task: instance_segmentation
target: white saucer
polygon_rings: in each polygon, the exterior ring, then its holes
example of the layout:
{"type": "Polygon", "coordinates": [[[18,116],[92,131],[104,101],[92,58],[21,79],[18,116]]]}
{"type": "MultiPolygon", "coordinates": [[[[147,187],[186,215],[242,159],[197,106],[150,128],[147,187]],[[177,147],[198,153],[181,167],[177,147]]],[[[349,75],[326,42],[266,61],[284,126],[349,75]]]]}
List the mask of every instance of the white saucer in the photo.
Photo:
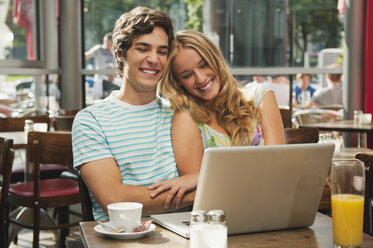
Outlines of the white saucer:
{"type": "Polygon", "coordinates": [[[140,232],[122,233],[117,233],[111,232],[105,229],[100,225],[99,224],[94,227],[94,229],[95,231],[108,237],[116,239],[134,239],[141,238],[148,234],[153,232],[155,229],[156,228],[154,224],[151,224],[148,230],[146,231],[140,232]]]}

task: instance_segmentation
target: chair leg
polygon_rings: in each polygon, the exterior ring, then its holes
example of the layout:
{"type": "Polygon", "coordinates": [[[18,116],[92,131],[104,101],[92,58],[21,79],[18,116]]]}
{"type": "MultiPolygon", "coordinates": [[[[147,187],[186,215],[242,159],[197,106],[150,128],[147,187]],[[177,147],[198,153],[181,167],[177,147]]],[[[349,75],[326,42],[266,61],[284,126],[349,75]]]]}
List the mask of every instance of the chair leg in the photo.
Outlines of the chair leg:
{"type": "Polygon", "coordinates": [[[39,247],[39,243],[40,225],[40,207],[36,206],[34,208],[34,222],[33,239],[33,248],[37,248],[39,247]]]}
{"type": "MultiPolygon", "coordinates": [[[[68,206],[64,206],[66,207],[62,207],[58,208],[58,224],[65,224],[69,223],[69,210],[68,206]]],[[[69,228],[65,228],[60,230],[60,235],[59,246],[60,248],[64,248],[65,246],[65,242],[66,238],[69,234],[69,228]]]]}

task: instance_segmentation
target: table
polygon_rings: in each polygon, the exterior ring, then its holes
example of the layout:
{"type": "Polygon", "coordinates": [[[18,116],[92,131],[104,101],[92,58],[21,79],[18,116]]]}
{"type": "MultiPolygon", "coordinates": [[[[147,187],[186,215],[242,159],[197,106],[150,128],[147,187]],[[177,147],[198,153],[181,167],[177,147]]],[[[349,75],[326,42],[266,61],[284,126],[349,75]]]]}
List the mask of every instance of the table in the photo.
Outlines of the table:
{"type": "Polygon", "coordinates": [[[334,161],[337,160],[350,159],[354,159],[356,154],[359,153],[364,153],[373,154],[373,149],[358,147],[349,147],[345,148],[341,148],[339,153],[334,153],[332,160],[334,161]]]}
{"type": "MultiPolygon", "coordinates": [[[[318,248],[329,247],[333,247],[332,218],[317,212],[315,223],[310,228],[306,228],[268,232],[250,234],[234,235],[228,237],[228,244],[229,248],[248,247],[259,247],[263,248],[268,247],[274,248],[279,247],[300,247],[305,248],[320,247],[318,248]]],[[[152,236],[145,237],[141,239],[129,240],[119,240],[107,238],[94,231],[93,227],[97,224],[96,221],[80,222],[80,231],[84,247],[89,248],[119,248],[123,247],[134,248],[152,247],[157,248],[180,247],[189,248],[189,240],[182,237],[164,228],[157,225],[155,232],[152,236]]],[[[373,247],[373,237],[364,233],[362,247],[373,247]]]]}
{"type": "Polygon", "coordinates": [[[323,123],[301,124],[300,127],[313,127],[317,128],[321,131],[329,131],[350,132],[355,132],[359,133],[359,147],[366,147],[366,133],[373,133],[373,124],[367,124],[355,125],[353,121],[354,120],[342,120],[340,121],[333,122],[323,123]]]}
{"type": "Polygon", "coordinates": [[[0,132],[0,137],[6,138],[9,139],[13,139],[13,148],[16,149],[26,149],[27,147],[27,141],[23,131],[16,131],[12,132],[0,132]]]}

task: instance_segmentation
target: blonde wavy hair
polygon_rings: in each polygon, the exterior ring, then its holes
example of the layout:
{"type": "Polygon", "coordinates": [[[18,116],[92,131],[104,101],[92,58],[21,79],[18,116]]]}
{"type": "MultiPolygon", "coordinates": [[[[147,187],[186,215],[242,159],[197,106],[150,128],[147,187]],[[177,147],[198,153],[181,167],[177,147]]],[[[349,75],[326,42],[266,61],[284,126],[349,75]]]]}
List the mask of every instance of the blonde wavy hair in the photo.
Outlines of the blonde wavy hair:
{"type": "Polygon", "coordinates": [[[249,138],[254,132],[255,127],[252,126],[251,119],[261,120],[260,111],[255,106],[253,100],[247,100],[239,89],[238,83],[231,73],[227,64],[218,47],[205,36],[199,32],[188,30],[184,30],[176,33],[170,49],[169,59],[165,71],[160,82],[159,89],[161,94],[169,100],[172,109],[177,110],[188,109],[193,119],[202,123],[208,123],[212,118],[212,112],[216,113],[218,122],[227,132],[231,140],[231,145],[236,146],[249,145],[249,138]],[[172,72],[172,62],[181,47],[187,47],[195,49],[211,68],[218,76],[221,84],[219,93],[207,107],[200,99],[188,93],[172,72]]]}

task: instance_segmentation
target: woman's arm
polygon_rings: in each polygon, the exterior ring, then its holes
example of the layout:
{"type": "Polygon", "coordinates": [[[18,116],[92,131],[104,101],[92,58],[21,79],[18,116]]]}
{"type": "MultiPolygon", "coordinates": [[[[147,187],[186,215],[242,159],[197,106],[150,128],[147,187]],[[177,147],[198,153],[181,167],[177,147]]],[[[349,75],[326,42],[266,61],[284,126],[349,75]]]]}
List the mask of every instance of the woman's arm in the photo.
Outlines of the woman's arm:
{"type": "Polygon", "coordinates": [[[184,110],[180,111],[176,111],[173,119],[171,132],[172,136],[172,143],[176,161],[178,168],[180,176],[200,171],[201,164],[203,155],[203,147],[201,135],[196,123],[188,111],[184,110]]]}
{"type": "Polygon", "coordinates": [[[264,144],[267,145],[285,144],[285,140],[284,129],[282,121],[280,112],[273,92],[271,91],[264,95],[259,105],[259,110],[260,108],[262,118],[261,123],[263,134],[264,140],[264,144]]]}
{"type": "Polygon", "coordinates": [[[202,139],[196,123],[188,111],[182,110],[180,111],[176,111],[172,122],[172,144],[177,165],[180,177],[166,181],[157,183],[148,187],[150,189],[155,189],[151,196],[153,198],[163,191],[169,190],[169,193],[165,201],[165,208],[167,208],[175,195],[176,195],[176,206],[180,205],[183,195],[187,192],[196,189],[203,155],[203,148],[202,139]]]}

